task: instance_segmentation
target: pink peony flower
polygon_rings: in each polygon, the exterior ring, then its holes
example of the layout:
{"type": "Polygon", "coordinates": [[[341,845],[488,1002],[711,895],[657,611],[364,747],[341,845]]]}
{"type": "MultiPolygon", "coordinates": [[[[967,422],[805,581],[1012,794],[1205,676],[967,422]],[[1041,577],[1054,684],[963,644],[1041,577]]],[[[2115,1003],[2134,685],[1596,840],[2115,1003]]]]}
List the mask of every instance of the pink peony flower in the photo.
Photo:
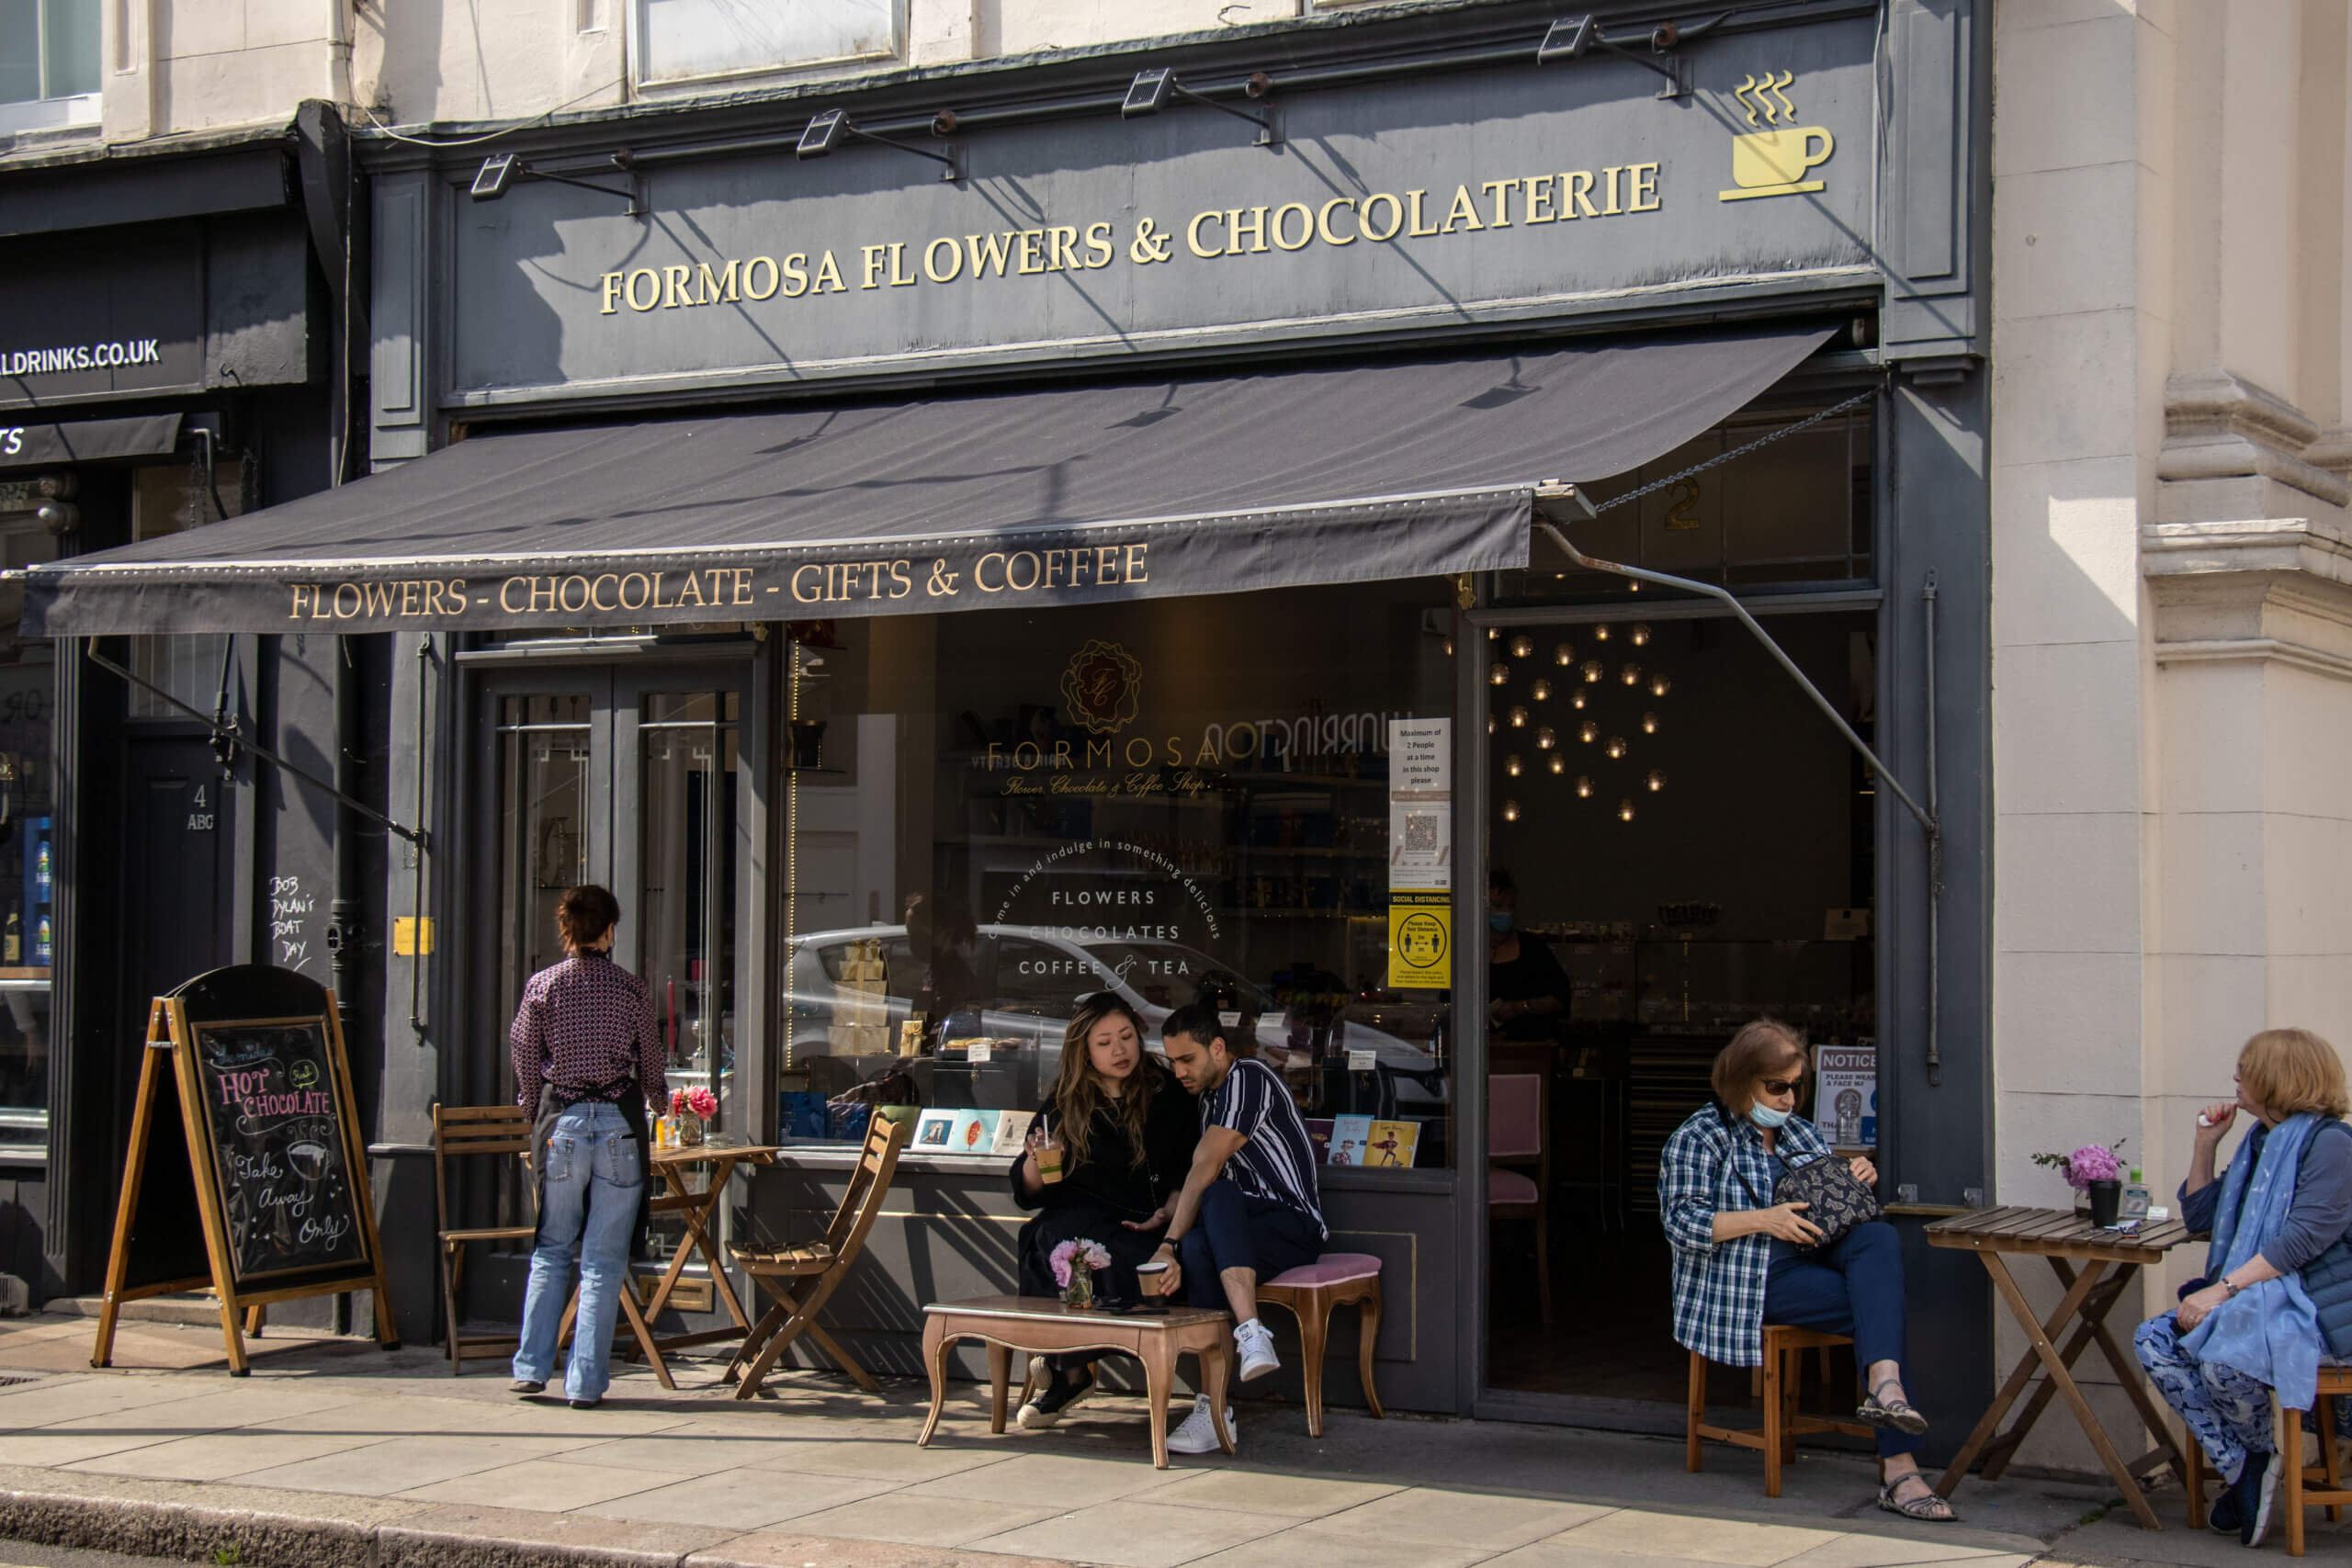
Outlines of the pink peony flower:
{"type": "Polygon", "coordinates": [[[1053,1248],[1049,1255],[1049,1262],[1057,1288],[1069,1290],[1071,1280],[1073,1262],[1079,1245],[1076,1241],[1064,1241],[1053,1248]]]}
{"type": "Polygon", "coordinates": [[[706,1119],[714,1118],[719,1106],[717,1098],[707,1087],[697,1086],[685,1092],[685,1107],[696,1116],[706,1119]]]}
{"type": "Polygon", "coordinates": [[[2122,1173],[2119,1161],[2113,1152],[2104,1145],[2091,1145],[2076,1149],[2066,1159],[2065,1174],[2070,1184],[2078,1191],[2086,1190],[2089,1183],[2095,1180],[2120,1180],[2122,1173]]]}
{"type": "Polygon", "coordinates": [[[1110,1267],[1112,1259],[1106,1247],[1084,1237],[1061,1242],[1049,1253],[1049,1261],[1057,1287],[1065,1291],[1069,1289],[1075,1269],[1081,1265],[1091,1270],[1110,1267]]]}

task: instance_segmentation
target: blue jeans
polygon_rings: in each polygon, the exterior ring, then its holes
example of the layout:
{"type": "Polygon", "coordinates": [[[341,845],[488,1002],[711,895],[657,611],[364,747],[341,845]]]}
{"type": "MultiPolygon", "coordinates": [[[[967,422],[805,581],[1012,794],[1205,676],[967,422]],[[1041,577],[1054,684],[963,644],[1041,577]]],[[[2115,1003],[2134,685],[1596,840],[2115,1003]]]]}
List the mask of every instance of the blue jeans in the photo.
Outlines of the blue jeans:
{"type": "Polygon", "coordinates": [[[635,1142],[619,1110],[607,1102],[584,1101],[561,1111],[549,1136],[539,1238],[531,1260],[520,1345],[512,1365],[517,1381],[548,1382],[553,1366],[560,1319],[569,1298],[575,1261],[581,1282],[580,1307],[564,1381],[568,1400],[601,1399],[609,1383],[609,1351],[619,1308],[618,1292],[627,1287],[629,1241],[639,1209],[642,1180],[635,1142]]]}
{"type": "MultiPolygon", "coordinates": [[[[1776,1257],[1769,1268],[1764,1322],[1849,1336],[1853,1339],[1857,1362],[1866,1383],[1869,1365],[1881,1360],[1904,1361],[1905,1349],[1903,1274],[1899,1235],[1890,1224],[1876,1220],[1859,1225],[1832,1246],[1814,1252],[1776,1257]]],[[[1876,1434],[1882,1457],[1915,1453],[1924,1449],[1924,1437],[1882,1428],[1876,1434]]]]}
{"type": "Polygon", "coordinates": [[[1261,1282],[1291,1269],[1314,1262],[1320,1254],[1322,1240],[1317,1223],[1300,1211],[1277,1201],[1247,1196],[1227,1178],[1221,1177],[1204,1190],[1194,1225],[1178,1242],[1185,1303],[1195,1307],[1220,1308],[1227,1304],[1219,1272],[1227,1268],[1250,1268],[1261,1282]]]}

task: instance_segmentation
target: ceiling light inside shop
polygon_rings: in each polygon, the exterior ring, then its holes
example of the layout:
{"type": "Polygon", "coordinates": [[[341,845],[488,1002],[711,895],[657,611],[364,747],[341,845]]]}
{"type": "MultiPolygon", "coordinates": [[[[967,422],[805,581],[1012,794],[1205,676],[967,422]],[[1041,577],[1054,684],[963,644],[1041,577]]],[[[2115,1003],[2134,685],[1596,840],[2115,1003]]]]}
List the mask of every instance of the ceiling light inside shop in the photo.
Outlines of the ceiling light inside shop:
{"type": "Polygon", "coordinates": [[[1634,807],[1632,799],[1622,800],[1618,811],[1618,817],[1623,821],[1630,823],[1634,818],[1634,807]]]}
{"type": "Polygon", "coordinates": [[[1549,700],[1552,694],[1552,688],[1548,680],[1539,679],[1532,683],[1531,694],[1533,699],[1539,702],[1549,700]]]}
{"type": "Polygon", "coordinates": [[[1555,663],[1564,668],[1571,665],[1574,660],[1574,651],[1570,644],[1565,641],[1555,645],[1554,652],[1555,663]]]}
{"type": "Polygon", "coordinates": [[[1511,639],[1510,649],[1513,657],[1524,659],[1532,655],[1534,649],[1532,638],[1521,633],[1511,639]]]}
{"type": "Polygon", "coordinates": [[[1575,787],[1577,795],[1581,798],[1589,798],[1594,793],[1594,784],[1590,777],[1580,775],[1576,782],[1575,787]]]}
{"type": "Polygon", "coordinates": [[[1594,626],[1592,635],[1595,640],[1604,642],[1610,639],[1611,632],[1610,627],[1605,624],[1600,624],[1594,626]]]}
{"type": "Polygon", "coordinates": [[[1662,697],[1670,691],[1670,682],[1667,675],[1661,672],[1653,674],[1649,683],[1650,693],[1655,696],[1662,697]]]}
{"type": "Polygon", "coordinates": [[[1648,773],[1645,780],[1646,787],[1653,793],[1661,792],[1666,785],[1666,775],[1660,771],[1653,771],[1648,773]]]}
{"type": "Polygon", "coordinates": [[[1599,739],[1600,732],[1597,723],[1588,719],[1579,726],[1578,737],[1581,741],[1588,744],[1594,743],[1599,739]]]}
{"type": "Polygon", "coordinates": [[[1598,683],[1605,675],[1605,668],[1599,660],[1586,661],[1582,667],[1581,671],[1586,683],[1598,683]]]}
{"type": "Polygon", "coordinates": [[[1497,661],[1489,666],[1488,676],[1490,683],[1498,687],[1507,683],[1510,677],[1510,670],[1508,665],[1500,661],[1497,661]]]}
{"type": "Polygon", "coordinates": [[[1631,639],[1635,646],[1645,646],[1651,638],[1651,628],[1645,624],[1636,623],[1630,631],[1631,639]]]}
{"type": "Polygon", "coordinates": [[[1523,770],[1522,758],[1515,752],[1507,755],[1504,761],[1504,769],[1508,776],[1514,778],[1521,776],[1523,770]]]}
{"type": "Polygon", "coordinates": [[[1639,665],[1629,663],[1623,667],[1621,677],[1623,683],[1630,687],[1638,685],[1641,678],[1641,670],[1639,665]]]}
{"type": "Polygon", "coordinates": [[[1660,722],[1656,713],[1645,713],[1642,717],[1641,727],[1645,734],[1655,735],[1659,731],[1660,722]]]}
{"type": "Polygon", "coordinates": [[[1555,751],[1548,760],[1549,771],[1556,776],[1565,773],[1565,761],[1563,756],[1555,751]]]}
{"type": "Polygon", "coordinates": [[[1628,752],[1628,744],[1623,737],[1611,737],[1605,748],[1607,754],[1613,760],[1622,760],[1628,752]]]}
{"type": "Polygon", "coordinates": [[[1571,702],[1573,707],[1578,710],[1584,709],[1587,705],[1587,696],[1583,689],[1579,688],[1572,692],[1571,702]]]}
{"type": "Polygon", "coordinates": [[[1556,733],[1551,727],[1541,727],[1536,731],[1535,739],[1538,749],[1552,750],[1556,744],[1556,733]]]}
{"type": "Polygon", "coordinates": [[[1508,720],[1511,728],[1524,728],[1528,721],[1527,710],[1521,706],[1513,706],[1508,713],[1508,720]]]}
{"type": "Polygon", "coordinates": [[[1502,807],[1502,817],[1506,822],[1515,822],[1520,818],[1521,807],[1515,799],[1505,799],[1502,807]]]}

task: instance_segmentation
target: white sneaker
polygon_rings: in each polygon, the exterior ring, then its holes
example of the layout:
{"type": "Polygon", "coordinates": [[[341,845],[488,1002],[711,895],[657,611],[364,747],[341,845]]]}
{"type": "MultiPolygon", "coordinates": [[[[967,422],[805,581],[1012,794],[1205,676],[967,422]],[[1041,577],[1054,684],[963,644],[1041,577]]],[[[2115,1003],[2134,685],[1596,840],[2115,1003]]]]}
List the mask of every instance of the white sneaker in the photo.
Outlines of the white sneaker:
{"type": "Polygon", "coordinates": [[[1262,1323],[1254,1320],[1236,1326],[1235,1337],[1238,1357],[1238,1378],[1244,1382],[1252,1381],[1276,1371],[1280,1365],[1271,1332],[1262,1323]]]}
{"type": "MultiPolygon", "coordinates": [[[[1176,1429],[1167,1435],[1167,1447],[1170,1452],[1192,1455],[1222,1451],[1214,1426],[1212,1411],[1207,1395],[1196,1395],[1193,1410],[1176,1429]]],[[[1229,1406],[1226,1417],[1227,1430],[1238,1452],[1238,1423],[1229,1406]]]]}

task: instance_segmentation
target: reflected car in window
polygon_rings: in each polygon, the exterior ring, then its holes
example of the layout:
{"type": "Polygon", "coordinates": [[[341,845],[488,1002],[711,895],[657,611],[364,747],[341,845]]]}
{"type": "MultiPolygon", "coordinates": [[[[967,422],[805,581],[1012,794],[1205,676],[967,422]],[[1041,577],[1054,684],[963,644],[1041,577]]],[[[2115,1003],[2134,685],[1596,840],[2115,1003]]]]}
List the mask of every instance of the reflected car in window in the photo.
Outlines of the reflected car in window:
{"type": "MultiPolygon", "coordinates": [[[[1039,1081],[1049,1083],[1058,1065],[1062,1038],[1080,998],[1103,989],[1116,990],[1145,1019],[1150,1049],[1158,1050],[1159,1023],[1178,1006],[1212,998],[1228,1027],[1247,1028],[1271,1065],[1295,1064],[1284,1008],[1270,991],[1206,953],[1173,942],[1084,939],[1046,928],[983,924],[968,958],[959,951],[919,960],[903,925],[879,925],[813,933],[793,942],[787,972],[786,1018],[796,1058],[842,1057],[868,1060],[895,1055],[902,1024],[918,1010],[938,1017],[939,1040],[1013,1041],[1034,1050],[1039,1081]]],[[[1444,1100],[1437,1062],[1426,1047],[1361,1022],[1347,1023],[1343,1044],[1352,1052],[1372,1051],[1401,1105],[1444,1100]]]]}

